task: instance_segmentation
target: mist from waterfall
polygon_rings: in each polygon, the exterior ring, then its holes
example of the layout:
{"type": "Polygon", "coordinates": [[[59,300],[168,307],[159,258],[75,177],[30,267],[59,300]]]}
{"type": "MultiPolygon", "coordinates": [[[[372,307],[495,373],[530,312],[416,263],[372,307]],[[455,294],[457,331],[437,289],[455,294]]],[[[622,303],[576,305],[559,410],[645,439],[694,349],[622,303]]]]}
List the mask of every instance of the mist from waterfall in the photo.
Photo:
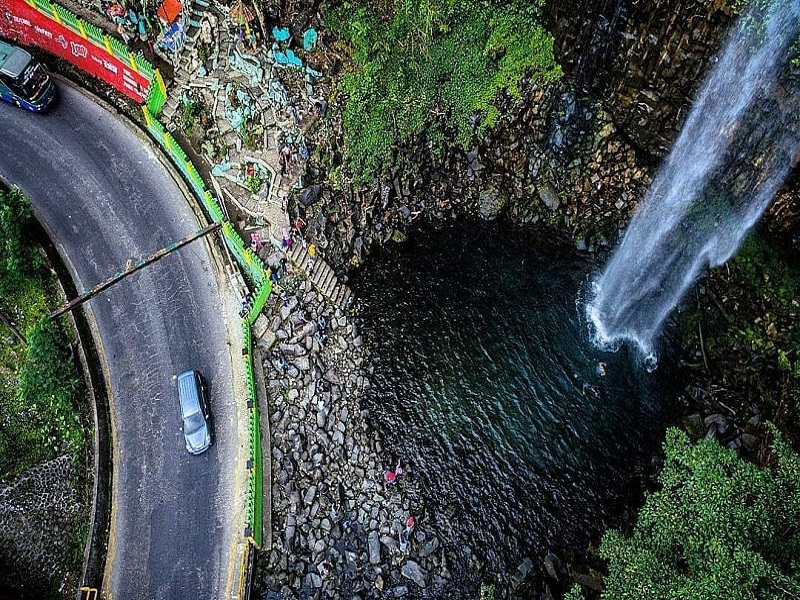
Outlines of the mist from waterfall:
{"type": "Polygon", "coordinates": [[[625,340],[635,341],[646,355],[652,353],[654,341],[667,317],[704,268],[721,265],[731,257],[781,187],[800,146],[798,120],[800,105],[798,87],[790,60],[800,21],[800,0],[773,0],[766,9],[751,6],[728,37],[716,63],[707,77],[678,138],[594,288],[586,313],[596,328],[596,339],[601,346],[614,348],[625,340]]]}

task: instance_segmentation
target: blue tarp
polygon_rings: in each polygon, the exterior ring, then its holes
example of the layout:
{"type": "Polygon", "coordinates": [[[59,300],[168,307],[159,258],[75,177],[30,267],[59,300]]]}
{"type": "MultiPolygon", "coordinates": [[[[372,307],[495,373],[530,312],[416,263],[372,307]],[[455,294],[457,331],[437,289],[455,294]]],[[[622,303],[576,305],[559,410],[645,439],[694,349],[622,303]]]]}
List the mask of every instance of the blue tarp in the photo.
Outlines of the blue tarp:
{"type": "Polygon", "coordinates": [[[317,32],[312,28],[304,32],[303,39],[303,46],[306,51],[312,51],[316,45],[318,37],[317,32]]]}
{"type": "Polygon", "coordinates": [[[288,28],[278,28],[277,26],[273,28],[272,33],[273,36],[276,41],[281,42],[286,41],[290,36],[290,32],[288,28]]]}

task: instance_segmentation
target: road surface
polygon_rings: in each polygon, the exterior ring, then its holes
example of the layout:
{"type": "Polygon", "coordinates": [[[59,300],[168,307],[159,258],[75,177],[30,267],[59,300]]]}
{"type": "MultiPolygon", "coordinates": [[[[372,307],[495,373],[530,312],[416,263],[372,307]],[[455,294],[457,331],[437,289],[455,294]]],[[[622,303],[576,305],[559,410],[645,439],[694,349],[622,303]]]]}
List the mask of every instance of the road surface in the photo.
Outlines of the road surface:
{"type": "MultiPolygon", "coordinates": [[[[232,545],[242,532],[230,522],[237,441],[236,406],[232,391],[231,356],[223,314],[223,299],[205,242],[194,242],[106,290],[85,305],[100,337],[98,349],[110,384],[114,446],[114,487],[109,553],[104,586],[114,600],[139,599],[219,599],[228,596],[232,545]],[[213,446],[201,456],[190,456],[185,448],[180,425],[175,376],[195,367],[208,379],[215,436],[213,446]]],[[[59,101],[48,114],[37,116],[0,101],[0,177],[27,194],[72,274],[79,294],[123,268],[127,261],[140,259],[200,228],[179,188],[140,134],[81,92],[58,82],[59,101]]]]}

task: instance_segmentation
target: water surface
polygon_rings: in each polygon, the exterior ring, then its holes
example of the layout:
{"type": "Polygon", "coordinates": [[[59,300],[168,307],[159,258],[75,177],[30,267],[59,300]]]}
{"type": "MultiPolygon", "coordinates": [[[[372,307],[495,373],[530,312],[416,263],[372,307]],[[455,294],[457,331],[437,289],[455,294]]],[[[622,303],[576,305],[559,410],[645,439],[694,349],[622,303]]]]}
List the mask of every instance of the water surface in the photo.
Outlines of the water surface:
{"type": "Polygon", "coordinates": [[[612,354],[593,347],[582,300],[595,269],[591,262],[564,244],[529,232],[514,233],[500,225],[469,225],[421,232],[410,241],[372,258],[368,270],[358,274],[351,283],[362,301],[362,330],[373,347],[373,388],[365,400],[374,424],[383,435],[387,468],[398,456],[408,463],[424,489],[420,525],[430,520],[444,536],[456,563],[464,566],[463,577],[490,581],[495,574],[512,572],[528,555],[539,568],[549,548],[564,558],[570,549],[584,549],[593,534],[619,521],[620,512],[640,495],[642,473],[650,469],[660,446],[667,420],[669,359],[663,357],[658,372],[647,374],[638,358],[624,350],[612,354]],[[486,565],[481,574],[468,560],[472,552],[486,565]]]}

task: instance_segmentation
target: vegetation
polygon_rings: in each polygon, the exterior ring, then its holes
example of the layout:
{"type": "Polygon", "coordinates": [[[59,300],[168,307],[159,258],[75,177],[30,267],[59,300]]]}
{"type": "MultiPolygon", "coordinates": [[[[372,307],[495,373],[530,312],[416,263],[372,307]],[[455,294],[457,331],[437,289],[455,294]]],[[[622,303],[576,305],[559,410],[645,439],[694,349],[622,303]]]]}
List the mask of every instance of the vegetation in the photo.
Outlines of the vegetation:
{"type": "Polygon", "coordinates": [[[775,423],[794,441],[800,440],[800,408],[796,399],[800,393],[800,266],[795,251],[763,234],[753,233],[732,260],[709,274],[700,287],[701,291],[689,304],[683,319],[683,346],[693,349],[702,381],[712,380],[714,385],[697,384],[709,389],[712,396],[727,406],[714,409],[732,411],[741,425],[747,421],[751,412],[750,406],[757,398],[760,412],[775,423]]]}
{"type": "Polygon", "coordinates": [[[8,322],[0,324],[0,472],[0,478],[8,477],[65,452],[77,453],[80,449],[82,437],[76,405],[80,384],[68,351],[65,336],[56,324],[47,320],[48,309],[47,294],[52,292],[43,261],[35,249],[31,235],[33,221],[29,203],[17,190],[8,191],[0,190],[0,238],[3,242],[0,252],[0,310],[8,322]],[[18,331],[23,339],[14,334],[14,328],[18,331]]]}
{"type": "Polygon", "coordinates": [[[4,297],[12,295],[36,275],[42,264],[41,258],[34,250],[26,234],[27,225],[33,220],[29,203],[17,189],[6,192],[0,189],[0,296],[4,297]]]}
{"type": "Polygon", "coordinates": [[[729,311],[718,342],[710,341],[710,353],[715,357],[725,348],[733,348],[748,355],[759,355],[777,364],[800,381],[800,328],[797,323],[800,312],[800,270],[792,259],[764,238],[752,235],[730,264],[730,279],[737,282],[734,286],[715,292],[722,295],[729,311]],[[750,320],[742,313],[745,304],[759,306],[761,314],[750,320]]]}
{"type": "Polygon", "coordinates": [[[252,194],[256,194],[260,191],[263,184],[262,178],[258,175],[254,175],[247,178],[246,182],[246,186],[252,194]]]}
{"type": "MultiPolygon", "coordinates": [[[[665,465],[658,478],[659,490],[648,494],[633,531],[627,536],[613,530],[603,537],[599,553],[609,563],[603,598],[689,599],[693,600],[716,599],[797,598],[800,594],[800,466],[800,458],[776,433],[769,466],[761,468],[738,457],[736,453],[707,438],[693,445],[685,433],[671,428],[665,442],[665,465]]],[[[567,597],[573,600],[582,597],[576,586],[567,597]]]]}
{"type": "Polygon", "coordinates": [[[492,127],[499,115],[493,101],[503,89],[518,97],[523,77],[529,72],[536,81],[559,78],[561,72],[553,57],[552,38],[538,22],[541,0],[527,2],[516,0],[507,3],[471,2],[464,0],[404,0],[395,3],[390,11],[380,11],[367,3],[347,4],[328,16],[331,29],[340,31],[352,46],[354,67],[343,79],[343,88],[348,98],[344,113],[344,127],[350,165],[357,179],[365,180],[390,158],[393,144],[405,145],[435,115],[444,116],[448,124],[456,130],[459,143],[466,144],[475,128],[492,127]]]}

